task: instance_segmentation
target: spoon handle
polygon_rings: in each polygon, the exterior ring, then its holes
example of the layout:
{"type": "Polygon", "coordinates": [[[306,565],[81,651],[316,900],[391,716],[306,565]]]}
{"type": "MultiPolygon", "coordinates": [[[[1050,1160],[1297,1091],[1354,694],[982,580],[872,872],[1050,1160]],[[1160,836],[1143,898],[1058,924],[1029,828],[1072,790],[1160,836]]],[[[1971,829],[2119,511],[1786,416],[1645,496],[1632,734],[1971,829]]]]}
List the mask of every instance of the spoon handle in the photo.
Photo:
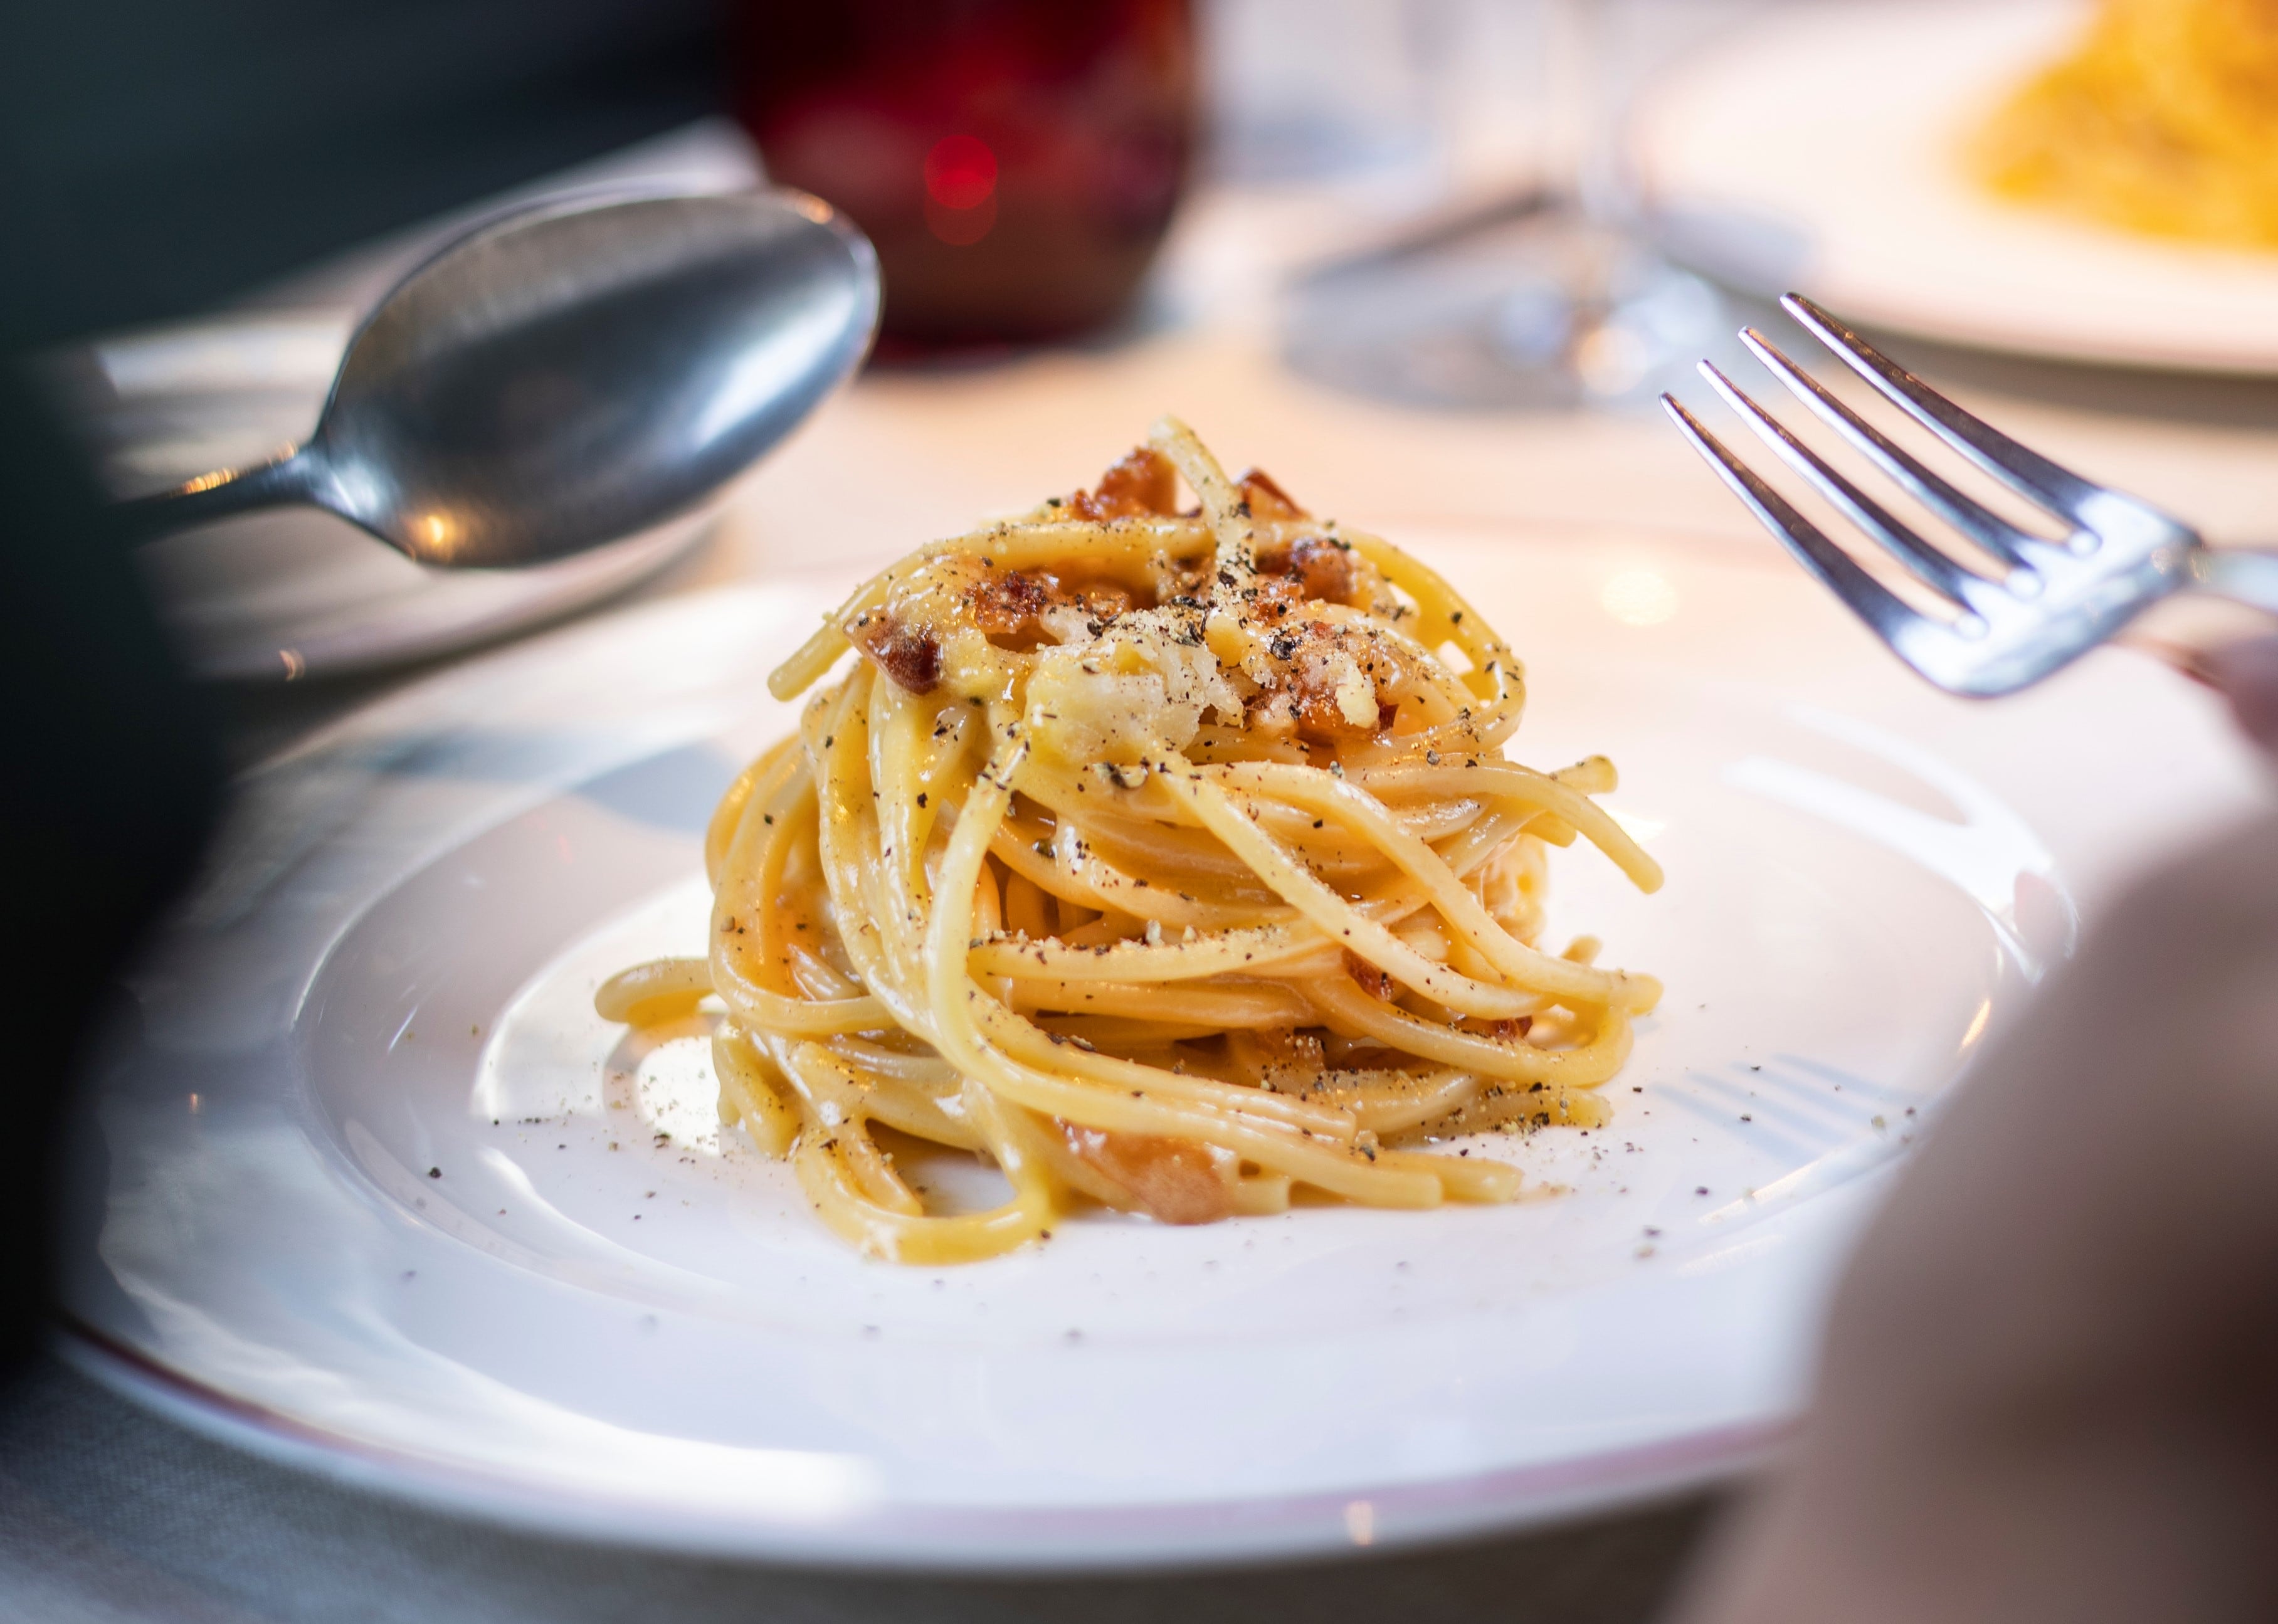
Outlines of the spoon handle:
{"type": "Polygon", "coordinates": [[[317,461],[303,446],[264,463],[200,476],[168,490],[118,502],[113,510],[129,542],[137,544],[234,514],[266,507],[313,500],[317,461]]]}

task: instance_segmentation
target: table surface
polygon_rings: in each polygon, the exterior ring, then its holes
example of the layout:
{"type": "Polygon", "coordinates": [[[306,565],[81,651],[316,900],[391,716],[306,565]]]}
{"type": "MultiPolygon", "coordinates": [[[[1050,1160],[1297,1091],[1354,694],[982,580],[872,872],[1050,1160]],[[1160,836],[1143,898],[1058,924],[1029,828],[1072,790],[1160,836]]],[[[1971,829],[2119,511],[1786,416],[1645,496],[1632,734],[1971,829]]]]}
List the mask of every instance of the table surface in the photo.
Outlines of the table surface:
{"type": "MultiPolygon", "coordinates": [[[[1280,360],[1276,292],[1289,275],[1353,241],[1398,228],[1392,205],[1375,189],[1207,192],[1190,203],[1167,248],[1147,312],[1126,332],[1082,347],[868,372],[744,479],[708,540],[620,604],[757,578],[850,580],[919,544],[1089,482],[1167,412],[1184,417],[1231,467],[1261,466],[1311,506],[1396,540],[1408,522],[1512,526],[1587,545],[1641,534],[1770,555],[1774,547],[1647,402],[1616,410],[1435,411],[1345,393],[1296,373],[1280,360]]],[[[2216,544],[2278,547],[2278,382],[2068,366],[1899,339],[1893,351],[1944,390],[2060,463],[2186,517],[2216,544]]],[[[239,758],[255,761],[370,699],[449,662],[365,678],[222,691],[239,758]]],[[[2148,637],[2196,647],[2257,624],[2227,605],[2174,600],[2142,623],[2148,637]]],[[[1770,308],[1728,297],[1731,325],[1775,319],[1770,308]]],[[[1679,389],[1696,408],[1716,405],[1705,383],[1679,389]]]]}
{"type": "MultiPolygon", "coordinates": [[[[1200,1575],[1007,1581],[855,1577],[669,1559],[505,1533],[333,1487],[250,1459],[149,1416],[52,1360],[0,1398],[0,1616],[54,1620],[572,1620],[627,1618],[862,1620],[1234,1618],[1644,1620],[1655,1612],[1716,1504],[1706,1495],[1562,1529],[1434,1551],[1200,1575]]],[[[1396,538],[1405,522],[1489,521],[1593,545],[1640,532],[1721,550],[1771,547],[1654,412],[1435,413],[1342,394],[1292,373],[1276,356],[1273,290],[1289,269],[1349,238],[1367,200],[1220,191],[1191,206],[1166,256],[1150,316],[1126,333],[1082,348],[868,374],[748,478],[706,544],[634,594],[646,600],[750,578],[847,578],[929,539],[1088,480],[1167,411],[1187,417],[1234,465],[1258,464],[1314,505],[1396,538]]],[[[1915,343],[1901,355],[2005,426],[2063,461],[2191,517],[2219,541],[2278,540],[2278,384],[2130,375],[1981,356],[1915,343]]],[[[222,696],[238,757],[253,761],[441,663],[342,683],[235,690],[222,696]]],[[[2241,624],[2202,608],[2169,612],[2152,630],[2181,641],[2205,642],[2241,624]]]]}
{"type": "Polygon", "coordinates": [[[856,1576],[656,1556],[508,1533],[317,1482],[263,1463],[158,1421],[53,1360],[0,1396],[0,1618],[51,1624],[573,1624],[637,1619],[699,1624],[763,1619],[812,1624],[1054,1624],[1173,1619],[1189,1624],[1288,1617],[1334,1624],[1494,1619],[1509,1624],[1620,1624],[1651,1617],[1696,1538],[1710,1504],[1698,1497],[1569,1528],[1454,1548],[1296,1567],[1171,1575],[1013,1579],[856,1576]]]}

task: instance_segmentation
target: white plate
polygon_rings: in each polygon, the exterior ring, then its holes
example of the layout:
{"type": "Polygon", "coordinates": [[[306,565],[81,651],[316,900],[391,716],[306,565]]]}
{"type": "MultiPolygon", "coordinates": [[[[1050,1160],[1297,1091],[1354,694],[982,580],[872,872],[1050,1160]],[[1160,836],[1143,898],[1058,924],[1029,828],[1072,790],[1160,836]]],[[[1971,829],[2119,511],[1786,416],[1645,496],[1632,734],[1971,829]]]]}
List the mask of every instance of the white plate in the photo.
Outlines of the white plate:
{"type": "Polygon", "coordinates": [[[590,991],[613,968],[700,941],[698,831],[738,762],[789,723],[760,678],[822,605],[793,591],[744,590],[659,604],[499,654],[388,701],[256,777],[214,875],[138,986],[141,1022],[103,1071],[65,1283],[81,1358],[133,1393],[245,1445],[413,1497],[549,1528],[675,1547],[831,1562],[1042,1567],[1258,1557],[1509,1527],[1705,1479],[1746,1464],[1794,1412],[1823,1294],[1892,1166],[1976,1044],[2002,1023],[2119,866],[2249,800],[2255,779],[2209,698],[2159,665],[2114,652],[1998,709],[1945,700],[1907,678],[1775,555],[1471,534],[1410,536],[1527,651],[1534,696],[1522,756],[1551,764],[1602,747],[1624,770],[1616,806],[1672,875],[1663,895],[1640,898],[1586,853],[1559,859],[1554,925],[1602,933],[1611,959],[1661,972],[1670,992],[1617,1082],[1613,1127],[1485,1144],[1572,1193],[1514,1207],[1401,1214],[1326,1207],[1182,1230],[1098,1214],[1066,1223],[1043,1248],[961,1269],[908,1269],[862,1260],[812,1219],[786,1170],[718,1130],[699,1043],[645,1048],[592,1015],[590,991]]]}
{"type": "Polygon", "coordinates": [[[1646,98],[1632,134],[1639,173],[1653,203],[1671,217],[1672,244],[1683,257],[1751,291],[1770,295],[1799,287],[1859,323],[1991,349],[2096,362],[2251,375],[2278,374],[2278,256],[2144,238],[2006,204],[1976,189],[1956,155],[1967,131],[2020,81],[2065,50],[2085,14],[2073,0],[1877,0],[1873,4],[1789,7],[1681,71],[1646,98]]]}

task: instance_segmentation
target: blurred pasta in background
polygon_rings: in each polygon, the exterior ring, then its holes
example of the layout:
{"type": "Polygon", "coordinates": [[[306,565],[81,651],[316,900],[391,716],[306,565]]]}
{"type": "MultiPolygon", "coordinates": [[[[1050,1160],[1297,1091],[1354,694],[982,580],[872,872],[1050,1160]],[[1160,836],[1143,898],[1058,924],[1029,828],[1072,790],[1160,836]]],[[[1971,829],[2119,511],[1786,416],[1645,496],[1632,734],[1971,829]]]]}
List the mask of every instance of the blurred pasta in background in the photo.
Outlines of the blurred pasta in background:
{"type": "Polygon", "coordinates": [[[2241,246],[2278,248],[2278,0],[2105,0],[2077,50],[2025,85],[1976,133],[1968,155],[1972,169],[1998,195],[2141,233],[2241,246]]]}

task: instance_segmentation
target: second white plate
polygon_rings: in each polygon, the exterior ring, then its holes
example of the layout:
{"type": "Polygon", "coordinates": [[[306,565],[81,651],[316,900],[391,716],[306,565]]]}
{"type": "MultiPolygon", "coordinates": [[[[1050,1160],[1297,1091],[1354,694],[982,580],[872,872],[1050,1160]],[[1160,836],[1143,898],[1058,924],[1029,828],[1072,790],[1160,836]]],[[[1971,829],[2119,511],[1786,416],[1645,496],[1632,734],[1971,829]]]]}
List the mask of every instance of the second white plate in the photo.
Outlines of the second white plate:
{"type": "Polygon", "coordinates": [[[1632,132],[1634,157],[1651,202],[1669,220],[1673,245],[1713,273],[1761,295],[1801,288],[1852,321],[1963,345],[2067,359],[2236,374],[2278,375],[2278,256],[2141,237],[2008,205],[1976,189],[1959,157],[1968,130],[2015,86],[2064,51],[2086,16],[2076,0],[1875,0],[1875,4],[1788,7],[1670,78],[1646,99],[1632,132]]]}

